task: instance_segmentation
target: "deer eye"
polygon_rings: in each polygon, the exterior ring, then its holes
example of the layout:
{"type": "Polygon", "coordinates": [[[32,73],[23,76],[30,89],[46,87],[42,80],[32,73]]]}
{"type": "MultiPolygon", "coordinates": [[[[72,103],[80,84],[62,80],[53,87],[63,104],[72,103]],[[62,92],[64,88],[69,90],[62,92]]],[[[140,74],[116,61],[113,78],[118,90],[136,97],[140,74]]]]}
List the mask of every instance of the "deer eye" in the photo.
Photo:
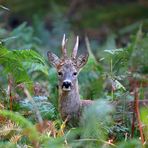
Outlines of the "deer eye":
{"type": "Polygon", "coordinates": [[[73,75],[76,76],[77,74],[77,72],[74,72],[73,75]]]}
{"type": "Polygon", "coordinates": [[[58,75],[61,76],[62,76],[62,72],[58,72],[58,75]]]}

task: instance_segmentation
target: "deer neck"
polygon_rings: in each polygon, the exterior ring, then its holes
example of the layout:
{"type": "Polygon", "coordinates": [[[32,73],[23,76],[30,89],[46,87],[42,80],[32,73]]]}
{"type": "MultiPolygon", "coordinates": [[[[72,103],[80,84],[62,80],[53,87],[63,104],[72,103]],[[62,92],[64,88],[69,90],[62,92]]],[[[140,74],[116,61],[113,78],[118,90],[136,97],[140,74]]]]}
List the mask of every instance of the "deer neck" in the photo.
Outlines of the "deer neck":
{"type": "Polygon", "coordinates": [[[81,105],[80,95],[79,95],[78,80],[75,85],[75,87],[74,85],[71,91],[64,91],[60,90],[59,95],[60,95],[59,102],[59,108],[61,115],[61,116],[64,121],[67,117],[71,119],[72,118],[74,118],[74,116],[79,116],[80,109],[81,105]]]}

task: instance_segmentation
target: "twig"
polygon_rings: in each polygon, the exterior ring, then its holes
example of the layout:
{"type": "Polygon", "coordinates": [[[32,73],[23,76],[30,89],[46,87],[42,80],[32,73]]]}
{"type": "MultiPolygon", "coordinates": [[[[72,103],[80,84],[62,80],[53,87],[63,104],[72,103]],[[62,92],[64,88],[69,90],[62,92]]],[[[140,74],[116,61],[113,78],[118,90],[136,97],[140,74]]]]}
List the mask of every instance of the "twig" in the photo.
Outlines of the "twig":
{"type": "Polygon", "coordinates": [[[140,133],[141,140],[142,144],[144,144],[144,140],[145,142],[144,137],[142,126],[142,124],[140,118],[139,104],[139,100],[138,102],[139,99],[138,90],[137,86],[135,89],[135,95],[134,93],[135,97],[134,95],[135,99],[135,107],[136,115],[138,123],[138,125],[140,133]]]}
{"type": "Polygon", "coordinates": [[[0,5],[0,9],[1,8],[5,10],[10,11],[10,9],[2,5],[0,5]]]}
{"type": "Polygon", "coordinates": [[[112,146],[117,147],[117,146],[112,143],[110,143],[110,142],[99,139],[91,139],[87,138],[89,139],[83,139],[73,140],[78,142],[89,141],[93,141],[100,142],[100,141],[104,143],[112,146]]]}
{"type": "Polygon", "coordinates": [[[77,128],[71,128],[66,134],[64,137],[66,138],[64,138],[65,140],[64,141],[66,145],[68,145],[67,138],[71,131],[77,128]]]}
{"type": "Polygon", "coordinates": [[[139,103],[139,98],[138,89],[138,85],[135,81],[134,88],[134,108],[133,115],[132,126],[132,130],[131,137],[132,139],[134,135],[135,125],[135,120],[137,119],[139,131],[140,131],[140,135],[142,144],[144,144],[144,140],[145,142],[144,137],[142,126],[142,124],[140,118],[139,103]]]}

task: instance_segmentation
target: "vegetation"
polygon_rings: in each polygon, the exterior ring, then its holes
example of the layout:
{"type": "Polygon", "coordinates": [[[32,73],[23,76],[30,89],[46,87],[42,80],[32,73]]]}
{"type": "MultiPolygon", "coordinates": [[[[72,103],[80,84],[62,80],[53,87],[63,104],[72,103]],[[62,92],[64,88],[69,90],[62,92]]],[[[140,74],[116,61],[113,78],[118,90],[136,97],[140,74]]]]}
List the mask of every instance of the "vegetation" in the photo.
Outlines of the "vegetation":
{"type": "MultiPolygon", "coordinates": [[[[94,10],[90,9],[84,13],[84,7],[89,8],[86,3],[80,13],[82,18],[81,22],[77,17],[79,12],[72,14],[75,5],[69,7],[61,2],[56,1],[49,4],[51,11],[47,20],[52,20],[52,24],[48,24],[43,17],[47,11],[42,9],[43,2],[39,1],[35,4],[31,2],[34,9],[31,11],[32,20],[30,24],[28,23],[30,18],[26,9],[27,2],[24,6],[18,1],[14,1],[15,4],[12,10],[10,10],[4,6],[11,6],[13,2],[7,1],[0,6],[0,16],[4,22],[0,22],[0,115],[0,147],[93,147],[100,147],[104,148],[113,147],[117,147],[121,148],[128,147],[139,148],[148,146],[148,99],[148,37],[146,27],[148,23],[146,17],[147,13],[144,12],[147,10],[143,5],[140,6],[136,3],[128,5],[128,1],[120,10],[121,5],[114,3],[111,7],[107,6],[101,8],[97,5],[94,10]],[[81,99],[86,98],[97,101],[94,105],[84,111],[79,127],[67,127],[66,121],[62,121],[59,115],[58,106],[58,93],[56,71],[48,62],[46,54],[49,49],[60,55],[61,41],[64,32],[69,37],[67,49],[69,53],[73,47],[75,35],[79,30],[80,38],[80,53],[86,48],[89,53],[88,63],[81,72],[79,76],[79,83],[81,99]],[[96,35],[93,30],[88,30],[91,28],[103,27],[101,21],[108,25],[114,26],[115,23],[114,19],[118,20],[121,15],[126,26],[118,25],[113,27],[113,31],[108,31],[100,38],[101,31],[96,35]],[[16,16],[17,12],[22,12],[26,18],[26,22],[21,22],[14,27],[8,20],[4,20],[8,12],[13,10],[16,13],[11,16],[16,16]],[[128,15],[126,11],[130,8],[130,16],[134,16],[134,20],[130,19],[128,25],[128,15]],[[34,15],[33,12],[37,7],[41,11],[34,15]],[[82,29],[86,29],[87,36],[83,33],[82,29]],[[113,12],[114,9],[119,10],[119,14],[113,12]],[[138,21],[142,15],[143,22],[138,21]],[[67,9],[67,16],[63,17],[67,9]],[[95,11],[100,10],[100,15],[95,11]],[[138,102],[143,105],[139,107],[138,102]],[[109,14],[106,13],[109,9],[109,14]]],[[[20,14],[17,20],[21,20],[20,14]]]]}

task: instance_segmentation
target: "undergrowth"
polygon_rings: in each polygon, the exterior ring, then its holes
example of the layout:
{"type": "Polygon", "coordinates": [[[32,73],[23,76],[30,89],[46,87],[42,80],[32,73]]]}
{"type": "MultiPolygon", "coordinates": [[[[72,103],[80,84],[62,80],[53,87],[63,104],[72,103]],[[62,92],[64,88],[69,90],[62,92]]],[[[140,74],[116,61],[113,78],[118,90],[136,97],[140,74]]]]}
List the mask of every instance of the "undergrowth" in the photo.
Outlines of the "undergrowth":
{"type": "MultiPolygon", "coordinates": [[[[143,84],[147,83],[148,61],[148,34],[142,32],[142,25],[138,30],[137,34],[131,35],[131,39],[129,43],[126,47],[120,48],[116,47],[116,38],[112,33],[103,45],[97,45],[99,50],[95,49],[96,55],[93,51],[92,41],[87,36],[85,39],[85,43],[90,56],[87,64],[80,74],[79,79],[79,83],[81,98],[90,98],[96,101],[95,105],[84,111],[80,127],[67,128],[66,121],[62,121],[59,115],[58,108],[58,93],[56,73],[54,69],[48,65],[47,59],[45,56],[47,46],[50,45],[58,52],[58,48],[60,48],[59,39],[58,33],[63,35],[64,25],[59,28],[57,27],[59,22],[54,21],[54,29],[51,33],[44,29],[42,23],[37,27],[38,21],[36,17],[35,19],[34,28],[37,30],[35,35],[33,28],[24,23],[19,26],[10,32],[7,32],[4,28],[0,31],[4,33],[1,35],[0,50],[0,110],[0,140],[1,138],[0,147],[101,147],[105,148],[110,147],[117,147],[121,148],[126,147],[142,147],[142,143],[139,139],[140,136],[138,126],[136,121],[136,128],[133,136],[131,140],[132,111],[128,111],[128,106],[126,106],[126,102],[134,99],[132,93],[133,91],[132,80],[139,82],[140,92],[140,99],[145,99],[145,93],[147,92],[147,88],[143,87],[143,84]],[[108,102],[110,101],[120,102],[116,108],[108,102]],[[49,36],[49,44],[43,36],[44,32],[48,38],[49,36]],[[40,115],[43,120],[37,120],[40,115]],[[39,48],[45,49],[42,52],[39,48]],[[38,38],[41,34],[41,39],[38,38]]],[[[141,121],[143,124],[143,133],[145,137],[145,142],[143,146],[147,147],[148,135],[147,108],[141,108],[141,121]]],[[[70,35],[70,39],[68,49],[72,48],[74,34],[69,29],[70,35]]],[[[58,16],[58,20],[62,16],[58,16]]]]}

